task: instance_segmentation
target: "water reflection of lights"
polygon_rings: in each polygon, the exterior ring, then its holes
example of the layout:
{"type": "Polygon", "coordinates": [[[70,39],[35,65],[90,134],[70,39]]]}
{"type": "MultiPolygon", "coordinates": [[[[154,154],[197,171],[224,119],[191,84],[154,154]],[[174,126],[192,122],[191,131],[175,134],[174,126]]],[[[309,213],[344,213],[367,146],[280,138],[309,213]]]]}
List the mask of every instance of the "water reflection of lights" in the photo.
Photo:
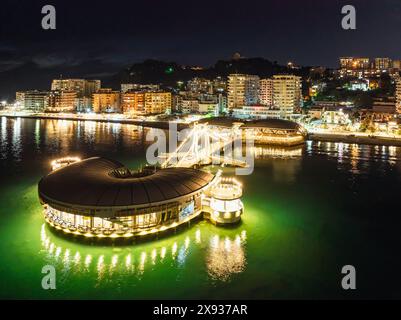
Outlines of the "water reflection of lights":
{"type": "Polygon", "coordinates": [[[8,144],[7,137],[7,118],[3,116],[2,118],[1,116],[1,136],[0,145],[1,151],[2,157],[4,152],[6,150],[7,150],[6,148],[8,144]]]}
{"type": "MultiPolygon", "coordinates": [[[[52,242],[51,238],[47,235],[45,223],[41,229],[41,240],[45,255],[49,262],[54,263],[61,264],[63,268],[73,267],[74,271],[79,272],[89,272],[95,270],[99,282],[105,277],[107,272],[110,275],[115,272],[124,273],[133,273],[140,277],[151,266],[163,264],[166,258],[176,261],[178,267],[184,266],[192,246],[196,246],[203,251],[200,228],[192,233],[193,239],[188,235],[181,243],[174,241],[170,248],[165,246],[151,248],[145,251],[137,251],[135,246],[129,249],[129,252],[119,253],[114,253],[110,255],[101,254],[97,255],[83,253],[78,250],[74,250],[70,248],[65,248],[52,242]]],[[[209,246],[206,247],[206,263],[208,274],[215,280],[227,281],[232,274],[238,273],[244,270],[246,265],[245,250],[244,246],[246,242],[246,231],[244,230],[232,238],[227,236],[223,237],[216,235],[210,236],[209,246]]]]}
{"type": "Polygon", "coordinates": [[[207,257],[207,268],[209,275],[212,279],[223,281],[229,280],[232,275],[240,273],[246,268],[246,257],[242,239],[247,238],[245,233],[240,236],[236,236],[234,240],[227,237],[220,239],[217,235],[212,238],[207,257]]]}
{"type": "Polygon", "coordinates": [[[13,134],[12,137],[12,153],[16,160],[16,161],[20,161],[21,160],[20,156],[22,151],[21,128],[21,118],[19,117],[14,120],[13,134]]]}
{"type": "Polygon", "coordinates": [[[352,174],[360,174],[367,170],[369,170],[371,162],[379,162],[383,163],[386,162],[393,165],[399,162],[398,158],[401,148],[393,146],[365,145],[351,144],[340,142],[317,142],[313,141],[311,147],[313,150],[312,154],[318,154],[325,155],[332,158],[335,158],[341,169],[349,170],[352,174]]]}
{"type": "Polygon", "coordinates": [[[252,155],[254,155],[255,159],[274,158],[292,158],[296,157],[297,158],[302,156],[303,147],[302,146],[294,147],[277,147],[259,146],[253,147],[251,147],[250,151],[252,155]]]}

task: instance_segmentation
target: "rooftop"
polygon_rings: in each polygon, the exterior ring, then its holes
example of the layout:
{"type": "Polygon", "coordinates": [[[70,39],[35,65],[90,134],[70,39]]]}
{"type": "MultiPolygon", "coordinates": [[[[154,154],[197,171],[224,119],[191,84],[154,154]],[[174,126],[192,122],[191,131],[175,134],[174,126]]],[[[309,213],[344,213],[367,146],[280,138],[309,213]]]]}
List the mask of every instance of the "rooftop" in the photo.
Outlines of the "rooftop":
{"type": "Polygon", "coordinates": [[[56,170],[41,179],[38,188],[40,197],[49,204],[53,202],[60,205],[80,206],[94,208],[99,207],[103,209],[109,207],[134,207],[138,205],[143,205],[167,202],[173,199],[188,195],[202,189],[214,179],[214,175],[200,170],[185,168],[174,168],[162,169],[147,175],[124,175],[116,174],[116,171],[126,171],[123,165],[117,161],[98,157],[94,157],[74,163],[56,170]]]}
{"type": "Polygon", "coordinates": [[[254,120],[248,120],[240,119],[232,117],[215,117],[211,118],[205,118],[200,120],[199,123],[207,123],[210,125],[215,126],[226,127],[230,128],[236,123],[242,123],[241,128],[267,128],[271,129],[292,130],[298,130],[300,126],[295,122],[287,120],[271,118],[254,120]]]}

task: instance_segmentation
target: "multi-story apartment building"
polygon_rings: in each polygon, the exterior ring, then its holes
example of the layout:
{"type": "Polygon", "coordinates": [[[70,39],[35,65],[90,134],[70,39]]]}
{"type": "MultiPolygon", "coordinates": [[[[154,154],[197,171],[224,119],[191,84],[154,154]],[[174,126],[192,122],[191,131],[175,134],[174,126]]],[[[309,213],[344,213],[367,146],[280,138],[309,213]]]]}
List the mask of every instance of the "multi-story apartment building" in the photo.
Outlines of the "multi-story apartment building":
{"type": "Polygon", "coordinates": [[[212,80],[213,92],[216,93],[221,93],[226,91],[227,89],[227,82],[221,77],[219,76],[212,80]]]}
{"type": "Polygon", "coordinates": [[[374,63],[374,65],[375,69],[384,71],[382,70],[388,71],[392,66],[392,61],[390,58],[384,57],[386,58],[375,58],[374,63]]]}
{"type": "Polygon", "coordinates": [[[145,114],[151,114],[170,113],[171,111],[172,100],[172,96],[170,92],[145,92],[145,114]]]}
{"type": "Polygon", "coordinates": [[[273,104],[276,108],[280,109],[280,112],[283,118],[289,118],[293,114],[295,110],[301,107],[302,102],[301,81],[301,77],[293,75],[273,75],[273,104]]]}
{"type": "Polygon", "coordinates": [[[46,111],[51,112],[74,112],[78,109],[76,108],[77,92],[75,91],[69,91],[65,90],[61,91],[57,90],[58,91],[51,91],[46,98],[46,103],[45,107],[46,111]]]}
{"type": "Polygon", "coordinates": [[[400,71],[401,69],[401,60],[393,60],[392,63],[392,68],[398,71],[400,71]]]}
{"type": "Polygon", "coordinates": [[[187,82],[187,90],[191,92],[212,94],[213,92],[213,82],[210,80],[202,78],[195,77],[187,82]]]}
{"type": "Polygon", "coordinates": [[[129,91],[122,94],[122,108],[124,113],[136,114],[140,115],[153,114],[167,113],[171,112],[172,104],[172,96],[170,92],[158,91],[129,91]]]}
{"type": "Polygon", "coordinates": [[[261,79],[260,82],[260,86],[259,99],[261,104],[267,106],[272,106],[273,104],[273,79],[261,79]]]}
{"type": "Polygon", "coordinates": [[[92,111],[92,97],[80,97],[75,100],[76,102],[76,111],[79,112],[88,112],[92,111]]]}
{"type": "Polygon", "coordinates": [[[254,105],[258,103],[259,97],[259,77],[255,75],[239,74],[230,74],[228,77],[227,91],[228,101],[228,109],[232,110],[236,108],[240,108],[245,105],[254,105]]]}
{"type": "Polygon", "coordinates": [[[199,108],[199,100],[195,99],[184,99],[184,97],[181,101],[179,108],[179,111],[186,114],[189,113],[193,113],[198,112],[199,108]]]}
{"type": "Polygon", "coordinates": [[[212,80],[207,79],[203,78],[195,77],[187,82],[186,89],[188,91],[192,93],[196,93],[201,94],[201,93],[210,94],[214,94],[221,93],[225,91],[226,91],[227,85],[226,81],[221,78],[222,77],[217,77],[212,80]]]}
{"type": "Polygon", "coordinates": [[[31,90],[32,91],[19,92],[17,95],[19,99],[24,99],[19,101],[23,102],[21,106],[25,109],[38,112],[43,112],[45,109],[49,92],[45,91],[31,90]]]}
{"type": "Polygon", "coordinates": [[[372,66],[369,58],[363,57],[341,57],[339,60],[340,64],[340,68],[338,71],[339,78],[356,77],[360,78],[374,75],[378,72],[372,66]]]}
{"type": "Polygon", "coordinates": [[[337,76],[341,78],[345,78],[349,77],[354,78],[367,78],[380,77],[383,73],[387,73],[391,76],[396,76],[399,71],[401,66],[399,60],[393,60],[387,57],[382,57],[374,58],[372,61],[368,58],[348,57],[340,58],[340,68],[337,72],[337,76]]]}
{"type": "Polygon", "coordinates": [[[120,98],[120,91],[113,91],[113,90],[109,88],[99,89],[96,93],[93,94],[93,111],[97,113],[106,112],[120,112],[121,110],[120,105],[121,107],[120,98]]]}
{"type": "Polygon", "coordinates": [[[121,86],[121,92],[124,93],[135,90],[138,91],[142,90],[157,91],[160,89],[160,85],[156,84],[145,84],[127,83],[122,83],[121,86]]]}
{"type": "Polygon", "coordinates": [[[401,114],[401,79],[397,79],[396,82],[396,89],[395,93],[396,97],[396,110],[397,114],[401,114]]]}
{"type": "Polygon", "coordinates": [[[17,91],[16,94],[16,101],[15,99],[16,105],[20,108],[24,108],[25,98],[25,92],[23,91],[17,91]]]}
{"type": "Polygon", "coordinates": [[[52,81],[51,88],[52,91],[76,91],[78,97],[91,97],[93,93],[97,92],[101,86],[101,80],[73,79],[56,79],[52,81]]]}
{"type": "Polygon", "coordinates": [[[368,69],[371,67],[370,63],[370,59],[365,57],[361,58],[362,57],[340,57],[340,68],[343,69],[348,69],[352,70],[359,69],[368,69]]]}

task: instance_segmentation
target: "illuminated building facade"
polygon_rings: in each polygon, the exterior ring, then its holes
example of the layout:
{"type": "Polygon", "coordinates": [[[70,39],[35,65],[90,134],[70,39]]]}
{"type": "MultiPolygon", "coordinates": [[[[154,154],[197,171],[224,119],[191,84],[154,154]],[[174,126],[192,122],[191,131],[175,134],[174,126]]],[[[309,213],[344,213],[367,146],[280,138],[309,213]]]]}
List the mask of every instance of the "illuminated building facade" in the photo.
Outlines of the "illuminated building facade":
{"type": "Polygon", "coordinates": [[[267,106],[272,106],[273,104],[273,79],[261,79],[260,82],[260,95],[259,99],[261,104],[267,106]]]}
{"type": "Polygon", "coordinates": [[[120,92],[118,91],[113,91],[112,89],[108,88],[103,88],[105,89],[100,89],[100,90],[93,94],[93,110],[95,113],[108,112],[120,112],[120,92]]]}
{"type": "Polygon", "coordinates": [[[365,57],[341,57],[339,60],[341,69],[347,69],[351,70],[360,69],[369,69],[370,67],[370,59],[365,57]]]}
{"type": "Polygon", "coordinates": [[[23,91],[17,91],[16,94],[16,100],[15,100],[18,107],[22,108],[24,107],[25,99],[25,92],[23,91]]]}
{"type": "Polygon", "coordinates": [[[124,93],[128,92],[129,91],[136,91],[143,90],[156,91],[160,89],[160,86],[156,84],[146,84],[128,83],[125,83],[121,84],[121,92],[124,93]]]}
{"type": "Polygon", "coordinates": [[[375,78],[380,77],[383,73],[387,73],[391,76],[396,76],[400,68],[400,60],[393,60],[387,57],[381,57],[375,58],[371,60],[365,57],[341,57],[340,60],[340,68],[337,72],[337,76],[341,78],[375,78]]]}
{"type": "Polygon", "coordinates": [[[258,103],[259,97],[259,77],[255,75],[239,74],[230,74],[228,77],[227,91],[228,109],[232,110],[236,108],[239,108],[245,105],[253,105],[258,103]]]}
{"type": "Polygon", "coordinates": [[[401,114],[401,79],[397,79],[396,82],[396,112],[399,114],[401,114]]]}
{"type": "Polygon", "coordinates": [[[387,58],[375,58],[374,63],[375,68],[378,70],[389,70],[392,66],[392,61],[391,59],[386,57],[387,58]]]}
{"type": "Polygon", "coordinates": [[[48,112],[72,112],[76,111],[77,93],[76,91],[68,91],[64,90],[62,91],[51,91],[47,97],[45,110],[48,112]]]}
{"type": "Polygon", "coordinates": [[[261,105],[255,105],[251,106],[244,106],[240,108],[234,109],[233,114],[234,117],[243,118],[253,118],[257,119],[276,118],[281,118],[281,111],[278,109],[272,108],[271,106],[261,105]]]}
{"type": "Polygon", "coordinates": [[[242,192],[242,186],[234,179],[222,178],[219,173],[215,175],[204,171],[190,168],[171,168],[156,170],[145,169],[139,172],[132,172],[116,161],[97,157],[71,163],[71,158],[54,162],[58,166],[53,166],[55,170],[40,180],[38,188],[40,201],[44,207],[45,220],[51,225],[68,233],[81,234],[90,237],[128,237],[159,233],[169,229],[174,228],[204,214],[205,218],[216,224],[231,224],[239,221],[243,210],[243,205],[240,199],[242,192]]]}
{"type": "Polygon", "coordinates": [[[202,78],[195,77],[187,82],[187,89],[188,91],[201,93],[199,92],[212,94],[213,92],[213,82],[210,80],[202,78]]]}
{"type": "Polygon", "coordinates": [[[301,77],[293,75],[273,75],[273,105],[281,110],[281,118],[290,118],[296,109],[300,109],[302,101],[302,96],[301,87],[302,89],[301,77]]]}
{"type": "Polygon", "coordinates": [[[183,113],[189,113],[198,112],[199,108],[199,100],[195,99],[181,99],[179,106],[179,111],[181,111],[183,113]]]}
{"type": "Polygon", "coordinates": [[[170,92],[156,91],[128,91],[122,94],[122,108],[124,113],[143,115],[152,114],[156,114],[167,113],[171,112],[172,104],[172,96],[170,92]]]}
{"type": "Polygon", "coordinates": [[[91,97],[93,93],[97,92],[101,87],[101,80],[73,79],[56,79],[52,81],[51,88],[52,91],[76,91],[78,97],[91,97]]]}
{"type": "Polygon", "coordinates": [[[19,99],[23,99],[22,106],[23,108],[27,110],[39,112],[43,112],[45,109],[49,92],[45,91],[31,90],[32,91],[27,91],[23,92],[19,92],[19,99]]]}

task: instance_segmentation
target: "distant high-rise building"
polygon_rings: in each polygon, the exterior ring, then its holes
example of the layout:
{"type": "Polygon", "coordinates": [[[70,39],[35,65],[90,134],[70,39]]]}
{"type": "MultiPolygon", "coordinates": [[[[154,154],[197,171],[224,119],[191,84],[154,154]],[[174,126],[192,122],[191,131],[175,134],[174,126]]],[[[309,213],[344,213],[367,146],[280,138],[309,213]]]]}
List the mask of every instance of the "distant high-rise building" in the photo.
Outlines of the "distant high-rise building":
{"type": "Polygon", "coordinates": [[[267,106],[272,106],[273,104],[273,79],[261,79],[260,82],[260,94],[259,99],[261,104],[267,106]]]}
{"type": "Polygon", "coordinates": [[[369,58],[351,57],[341,57],[340,60],[340,68],[345,69],[369,69],[370,67],[370,60],[369,58]]]}
{"type": "Polygon", "coordinates": [[[129,113],[141,115],[150,114],[154,114],[167,113],[171,112],[172,104],[172,96],[170,92],[158,91],[129,91],[122,94],[122,107],[124,113],[129,113]]]}
{"type": "Polygon", "coordinates": [[[228,109],[230,110],[241,107],[245,105],[253,105],[258,103],[259,97],[259,77],[255,75],[237,74],[230,74],[228,77],[227,91],[228,101],[228,109]]]}
{"type": "Polygon", "coordinates": [[[80,97],[91,97],[93,93],[97,92],[101,86],[101,81],[99,80],[72,79],[56,79],[52,81],[51,88],[52,91],[76,91],[79,98],[80,97]]]}
{"type": "Polygon", "coordinates": [[[293,75],[273,75],[273,105],[281,110],[280,111],[283,118],[288,118],[293,114],[295,109],[301,108],[302,99],[301,84],[301,77],[293,75]]]}
{"type": "Polygon", "coordinates": [[[340,68],[338,71],[340,78],[355,77],[362,78],[362,77],[374,75],[376,72],[376,70],[372,68],[371,63],[369,58],[361,57],[363,58],[357,57],[340,57],[340,68]]]}
{"type": "Polygon", "coordinates": [[[375,58],[374,63],[375,68],[378,70],[389,70],[392,66],[392,60],[389,58],[375,58]]]}
{"type": "Polygon", "coordinates": [[[139,90],[137,91],[143,90],[156,91],[160,89],[160,85],[156,84],[145,84],[127,83],[122,83],[121,86],[121,92],[124,93],[129,92],[127,91],[139,90]]]}
{"type": "Polygon", "coordinates": [[[396,71],[400,71],[401,69],[401,60],[393,60],[392,63],[392,68],[398,70],[396,71]]]}
{"type": "Polygon", "coordinates": [[[83,97],[89,97],[91,98],[94,93],[101,89],[101,81],[99,80],[85,80],[84,87],[83,97]]]}
{"type": "Polygon", "coordinates": [[[212,94],[213,90],[212,81],[207,79],[195,77],[187,82],[187,90],[192,92],[201,93],[207,93],[212,94]]]}
{"type": "Polygon", "coordinates": [[[340,60],[340,69],[335,73],[341,78],[367,78],[380,77],[383,73],[387,73],[391,76],[396,76],[399,70],[400,64],[397,60],[393,61],[387,57],[378,57],[371,60],[369,58],[351,57],[341,57],[340,60]]]}
{"type": "Polygon", "coordinates": [[[121,111],[120,106],[120,91],[113,91],[113,90],[109,88],[99,89],[96,93],[93,94],[93,111],[97,113],[108,112],[119,112],[121,111]]]}
{"type": "Polygon", "coordinates": [[[396,82],[396,112],[399,114],[401,114],[401,79],[397,79],[396,82]]]}

